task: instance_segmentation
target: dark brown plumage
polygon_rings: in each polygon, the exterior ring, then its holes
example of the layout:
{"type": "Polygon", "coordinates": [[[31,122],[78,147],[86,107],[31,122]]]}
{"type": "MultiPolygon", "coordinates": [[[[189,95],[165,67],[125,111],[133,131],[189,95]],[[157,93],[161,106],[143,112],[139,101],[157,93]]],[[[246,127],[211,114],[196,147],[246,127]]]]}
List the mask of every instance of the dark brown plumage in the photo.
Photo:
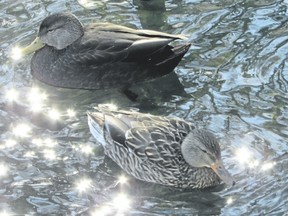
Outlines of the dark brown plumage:
{"type": "MultiPolygon", "coordinates": [[[[171,42],[185,37],[178,35],[173,35],[155,31],[145,30],[137,30],[122,26],[109,23],[94,23],[83,27],[79,20],[73,15],[68,13],[59,13],[48,16],[41,23],[37,39],[32,44],[38,44],[37,49],[42,48],[36,51],[31,61],[31,72],[34,77],[43,82],[55,86],[69,88],[97,89],[127,86],[131,84],[152,79],[170,73],[178,64],[190,47],[190,43],[174,46],[168,44],[171,42]]],[[[23,49],[24,54],[35,51],[34,47],[29,46],[23,49]]]]}

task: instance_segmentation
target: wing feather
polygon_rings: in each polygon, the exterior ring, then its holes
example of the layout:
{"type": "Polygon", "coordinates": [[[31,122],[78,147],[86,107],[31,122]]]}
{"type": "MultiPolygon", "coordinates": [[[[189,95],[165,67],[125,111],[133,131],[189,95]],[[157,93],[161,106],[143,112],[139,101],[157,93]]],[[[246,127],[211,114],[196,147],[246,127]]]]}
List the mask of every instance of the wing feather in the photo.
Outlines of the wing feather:
{"type": "MultiPolygon", "coordinates": [[[[69,48],[71,53],[73,53],[70,57],[76,65],[77,64],[90,65],[96,65],[98,66],[102,64],[113,63],[128,60],[126,61],[131,61],[131,59],[140,59],[147,58],[154,53],[163,49],[172,41],[178,39],[183,39],[181,36],[168,34],[150,30],[138,30],[130,28],[109,23],[97,23],[86,27],[85,34],[80,41],[69,48]]],[[[62,60],[64,63],[65,59],[62,60]]]]}
{"type": "Polygon", "coordinates": [[[112,111],[107,119],[105,115],[105,125],[109,125],[110,131],[106,130],[110,133],[110,137],[118,144],[130,150],[128,151],[139,157],[140,164],[145,163],[149,163],[151,167],[171,168],[171,170],[178,170],[179,163],[179,158],[182,158],[181,149],[181,144],[186,136],[194,127],[192,124],[180,119],[155,116],[147,114],[139,114],[131,112],[112,111]]]}
{"type": "Polygon", "coordinates": [[[98,31],[112,32],[125,33],[127,34],[128,33],[132,35],[135,35],[149,37],[158,37],[167,38],[180,39],[184,40],[188,38],[183,35],[174,35],[167,33],[160,32],[151,30],[147,30],[135,29],[124,26],[119,25],[111,23],[94,23],[86,27],[89,29],[95,29],[98,31]]]}
{"type": "MultiPolygon", "coordinates": [[[[174,166],[176,171],[178,169],[177,156],[182,157],[181,152],[181,142],[177,142],[175,134],[171,134],[171,129],[168,127],[161,127],[163,128],[152,126],[146,127],[138,127],[132,128],[127,131],[125,145],[129,148],[141,159],[142,163],[150,162],[152,166],[162,167],[162,168],[174,166]]],[[[185,139],[183,135],[176,135],[181,136],[181,140],[185,139]]],[[[174,128],[175,133],[177,133],[177,129],[174,128]]]]}

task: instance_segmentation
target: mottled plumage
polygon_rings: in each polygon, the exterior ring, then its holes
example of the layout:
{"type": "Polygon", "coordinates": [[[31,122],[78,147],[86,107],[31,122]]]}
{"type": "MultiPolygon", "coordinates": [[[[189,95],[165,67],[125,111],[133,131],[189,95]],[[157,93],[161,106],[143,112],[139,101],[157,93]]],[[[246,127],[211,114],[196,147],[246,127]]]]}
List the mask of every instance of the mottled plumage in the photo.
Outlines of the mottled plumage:
{"type": "Polygon", "coordinates": [[[108,107],[99,106],[97,112],[88,112],[88,121],[91,133],[103,146],[107,155],[129,174],[140,180],[171,186],[183,188],[203,188],[218,185],[221,181],[220,177],[228,184],[233,184],[233,179],[225,169],[222,163],[219,144],[214,136],[208,131],[197,129],[189,122],[176,118],[156,116],[148,114],[143,114],[136,112],[114,110],[108,107]],[[216,169],[217,174],[210,168],[217,165],[216,169]]]}
{"type": "Polygon", "coordinates": [[[23,53],[28,53],[36,51],[31,61],[31,72],[34,77],[43,82],[54,86],[70,88],[95,89],[117,87],[121,87],[162,76],[171,72],[178,64],[190,47],[190,43],[173,46],[168,43],[178,39],[185,39],[180,35],[173,35],[156,31],[146,30],[138,30],[110,23],[94,23],[84,27],[74,15],[67,13],[59,13],[51,15],[44,19],[40,26],[37,39],[29,46],[23,49],[23,53]],[[35,44],[37,44],[37,48],[33,49],[35,44]]]}

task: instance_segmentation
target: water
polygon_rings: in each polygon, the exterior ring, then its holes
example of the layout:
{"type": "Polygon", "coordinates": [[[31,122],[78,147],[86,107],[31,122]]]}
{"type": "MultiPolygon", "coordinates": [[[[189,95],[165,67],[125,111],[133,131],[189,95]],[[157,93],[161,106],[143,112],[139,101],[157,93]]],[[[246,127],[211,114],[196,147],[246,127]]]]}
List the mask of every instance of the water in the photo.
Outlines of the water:
{"type": "Polygon", "coordinates": [[[268,0],[264,1],[196,1],[188,0],[152,1],[142,5],[140,1],[35,1],[28,0],[20,1],[1,0],[0,5],[0,62],[0,74],[1,95],[0,104],[0,202],[0,215],[91,215],[105,211],[112,215],[194,215],[287,215],[288,205],[288,156],[287,152],[288,122],[288,74],[287,57],[288,39],[287,30],[288,26],[287,1],[268,0]],[[173,75],[131,88],[140,95],[136,102],[132,102],[117,90],[95,91],[65,90],[46,86],[32,79],[29,72],[30,56],[14,63],[9,57],[9,52],[14,45],[25,45],[32,40],[42,19],[51,13],[60,11],[70,11],[77,15],[83,23],[102,20],[139,28],[150,28],[172,33],[180,33],[188,36],[193,45],[173,75]],[[121,107],[134,107],[143,112],[181,117],[193,122],[199,127],[212,131],[221,140],[222,155],[227,168],[233,175],[237,183],[232,189],[221,186],[212,189],[185,191],[143,183],[128,177],[128,183],[115,186],[122,171],[103,154],[103,149],[95,141],[89,132],[85,112],[98,103],[113,103],[121,107]],[[36,86],[43,97],[43,105],[41,113],[31,111],[31,92],[36,86]],[[20,95],[16,103],[11,102],[4,96],[12,89],[16,89],[20,95]],[[56,122],[49,117],[51,109],[57,110],[61,116],[56,122]],[[119,204],[116,197],[124,193],[130,202],[130,208],[125,208],[125,197],[117,197],[123,202],[119,204]],[[67,114],[67,109],[73,109],[77,114],[71,117],[67,114]],[[17,127],[22,124],[22,134],[17,133],[17,127]]]}

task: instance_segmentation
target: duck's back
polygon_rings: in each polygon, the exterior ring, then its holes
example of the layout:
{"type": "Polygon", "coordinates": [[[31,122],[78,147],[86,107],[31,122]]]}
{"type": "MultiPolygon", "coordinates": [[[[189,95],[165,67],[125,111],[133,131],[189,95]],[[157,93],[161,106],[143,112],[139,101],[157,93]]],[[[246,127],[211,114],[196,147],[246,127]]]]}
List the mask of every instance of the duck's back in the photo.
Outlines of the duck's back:
{"type": "Polygon", "coordinates": [[[178,186],[181,181],[181,170],[187,165],[182,156],[180,142],[186,135],[193,126],[180,121],[178,125],[182,124],[183,130],[176,130],[173,124],[177,124],[176,122],[164,117],[158,117],[147,115],[133,115],[129,116],[124,114],[118,114],[117,118],[105,115],[105,124],[104,131],[106,143],[104,152],[128,173],[141,180],[168,185],[178,186]]]}
{"type": "Polygon", "coordinates": [[[127,86],[131,84],[148,80],[168,74],[175,68],[189,48],[190,44],[177,46],[173,47],[168,44],[172,41],[181,37],[162,33],[158,33],[153,31],[137,30],[112,24],[102,23],[86,26],[84,35],[75,42],[63,50],[57,50],[54,48],[46,46],[34,54],[31,64],[31,68],[33,76],[45,83],[56,86],[70,88],[97,89],[127,86]]]}
{"type": "Polygon", "coordinates": [[[91,131],[95,137],[101,137],[101,132],[103,137],[101,142],[105,150],[105,154],[107,155],[129,174],[140,180],[176,187],[184,188],[191,187],[189,188],[199,187],[204,185],[212,186],[218,184],[220,181],[210,168],[194,168],[188,165],[181,152],[181,146],[182,142],[190,131],[194,129],[193,125],[183,120],[176,118],[170,118],[130,112],[126,113],[124,112],[108,113],[104,111],[105,114],[99,113],[93,113],[100,125],[104,126],[98,128],[99,135],[91,131]]]}

